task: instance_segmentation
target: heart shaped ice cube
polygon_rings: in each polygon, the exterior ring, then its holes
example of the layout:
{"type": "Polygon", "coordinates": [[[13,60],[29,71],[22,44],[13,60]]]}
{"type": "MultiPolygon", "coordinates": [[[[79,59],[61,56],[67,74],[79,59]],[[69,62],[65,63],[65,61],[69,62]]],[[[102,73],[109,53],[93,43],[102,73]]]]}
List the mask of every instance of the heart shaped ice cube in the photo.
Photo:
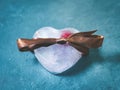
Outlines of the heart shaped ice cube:
{"type": "MultiPolygon", "coordinates": [[[[63,72],[67,70],[76,64],[81,57],[82,57],[82,53],[78,51],[73,47],[69,45],[65,45],[56,44],[46,47],[41,47],[37,49],[34,50],[35,55],[36,57],[44,68],[50,72],[56,74],[58,74],[63,72]]],[[[79,32],[79,31],[73,28],[67,28],[59,30],[55,29],[51,27],[46,27],[42,28],[36,31],[33,37],[34,38],[56,38],[65,37],[71,33],[75,33],[79,32]],[[65,34],[67,35],[62,34],[65,32],[71,32],[69,33],[65,34]]]]}

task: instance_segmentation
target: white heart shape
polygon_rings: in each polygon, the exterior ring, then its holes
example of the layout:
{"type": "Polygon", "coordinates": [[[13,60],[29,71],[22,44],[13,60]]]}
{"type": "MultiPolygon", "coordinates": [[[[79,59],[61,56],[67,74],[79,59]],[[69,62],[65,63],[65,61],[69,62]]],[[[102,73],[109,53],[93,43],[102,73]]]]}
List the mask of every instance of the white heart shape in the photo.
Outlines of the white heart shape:
{"type": "MultiPolygon", "coordinates": [[[[52,73],[57,74],[61,73],[67,70],[76,64],[81,57],[82,57],[82,53],[77,50],[73,47],[69,45],[65,45],[56,44],[46,47],[42,47],[34,50],[36,58],[38,59],[42,66],[48,70],[48,71],[52,73]]],[[[69,30],[70,32],[75,33],[79,32],[79,31],[73,28],[67,28],[60,30],[55,29],[51,27],[46,27],[42,28],[36,31],[33,37],[34,38],[60,38],[61,35],[63,31],[69,30]]]]}

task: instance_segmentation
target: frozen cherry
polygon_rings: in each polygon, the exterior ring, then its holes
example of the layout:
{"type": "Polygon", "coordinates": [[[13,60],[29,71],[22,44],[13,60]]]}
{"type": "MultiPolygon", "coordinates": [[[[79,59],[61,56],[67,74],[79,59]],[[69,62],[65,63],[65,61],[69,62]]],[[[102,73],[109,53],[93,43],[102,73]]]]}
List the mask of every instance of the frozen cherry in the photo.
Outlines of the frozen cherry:
{"type": "Polygon", "coordinates": [[[72,33],[71,32],[66,30],[67,31],[63,31],[61,35],[61,38],[65,38],[69,37],[72,33]]]}

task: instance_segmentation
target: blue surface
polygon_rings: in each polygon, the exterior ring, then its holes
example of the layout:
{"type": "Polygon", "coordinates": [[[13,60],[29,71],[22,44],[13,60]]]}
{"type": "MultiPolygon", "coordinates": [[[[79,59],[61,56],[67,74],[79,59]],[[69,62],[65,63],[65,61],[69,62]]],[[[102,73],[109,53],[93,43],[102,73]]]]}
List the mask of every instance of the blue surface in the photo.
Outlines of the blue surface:
{"type": "Polygon", "coordinates": [[[120,0],[62,0],[57,0],[51,1],[53,0],[0,0],[0,38],[1,36],[0,43],[0,90],[120,90],[120,0]],[[79,61],[76,66],[69,71],[61,75],[54,75],[46,71],[38,62],[32,53],[28,52],[22,53],[18,51],[16,44],[16,40],[20,37],[31,38],[35,31],[40,28],[45,26],[51,26],[59,29],[67,27],[73,27],[78,29],[81,31],[86,31],[95,29],[99,29],[97,33],[105,36],[104,45],[99,49],[91,50],[90,54],[79,61]]]}

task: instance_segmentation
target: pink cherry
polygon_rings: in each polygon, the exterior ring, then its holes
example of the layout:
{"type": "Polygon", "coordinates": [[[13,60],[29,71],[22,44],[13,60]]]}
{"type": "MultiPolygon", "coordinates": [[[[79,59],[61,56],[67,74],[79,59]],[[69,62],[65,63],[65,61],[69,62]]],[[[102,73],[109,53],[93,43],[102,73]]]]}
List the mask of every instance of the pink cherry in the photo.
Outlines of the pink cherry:
{"type": "Polygon", "coordinates": [[[66,30],[62,32],[61,37],[62,38],[66,38],[68,37],[73,33],[67,30],[66,30]]]}

